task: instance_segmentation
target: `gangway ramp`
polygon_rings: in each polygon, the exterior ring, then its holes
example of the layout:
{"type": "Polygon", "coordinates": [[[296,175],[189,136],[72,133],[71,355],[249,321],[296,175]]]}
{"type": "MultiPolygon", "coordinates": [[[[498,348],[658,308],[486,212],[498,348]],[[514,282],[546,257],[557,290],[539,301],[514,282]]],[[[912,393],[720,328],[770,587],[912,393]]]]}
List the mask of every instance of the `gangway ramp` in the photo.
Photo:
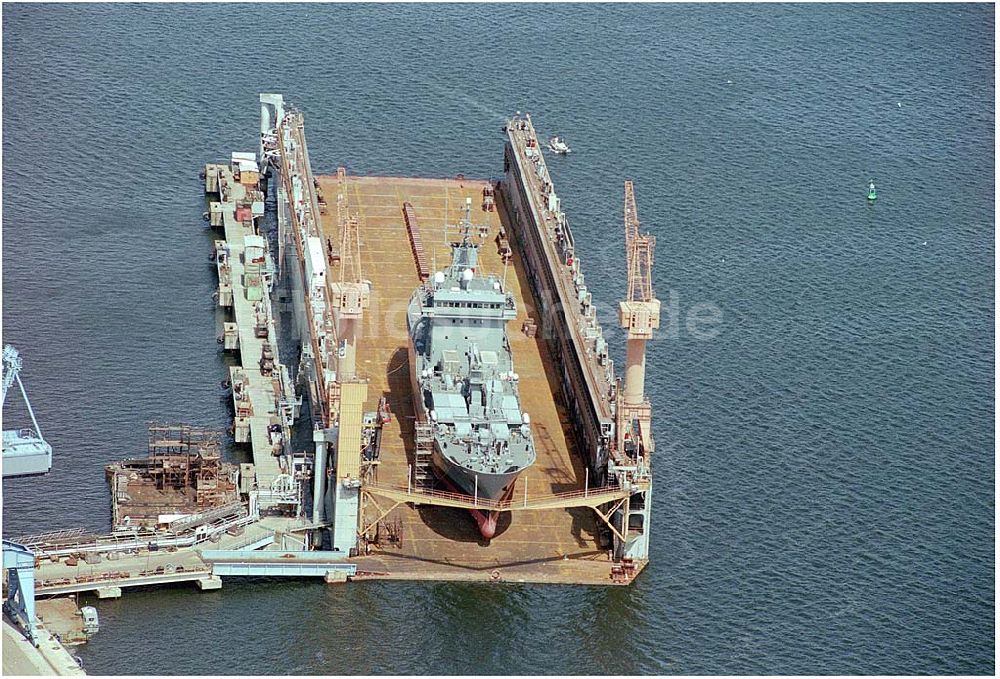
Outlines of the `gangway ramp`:
{"type": "Polygon", "coordinates": [[[339,572],[344,578],[355,575],[357,566],[344,560],[348,555],[317,551],[291,551],[269,550],[252,552],[244,551],[221,550],[215,551],[206,550],[202,552],[202,557],[211,567],[213,576],[224,577],[232,576],[303,577],[315,576],[326,577],[339,572]]]}

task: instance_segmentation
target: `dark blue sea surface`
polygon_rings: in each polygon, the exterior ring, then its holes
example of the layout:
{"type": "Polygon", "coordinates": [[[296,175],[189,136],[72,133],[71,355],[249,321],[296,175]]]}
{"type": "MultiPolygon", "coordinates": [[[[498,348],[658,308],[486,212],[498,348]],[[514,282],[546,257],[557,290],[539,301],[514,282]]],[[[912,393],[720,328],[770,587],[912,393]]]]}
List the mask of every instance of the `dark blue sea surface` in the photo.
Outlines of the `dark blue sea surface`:
{"type": "MultiPolygon", "coordinates": [[[[661,336],[649,346],[647,391],[657,410],[651,564],[631,588],[382,583],[332,588],[309,581],[227,581],[223,591],[201,594],[192,587],[139,591],[99,605],[102,631],[78,652],[92,674],[273,674],[994,673],[995,11],[992,5],[195,5],[3,5],[3,339],[23,351],[25,384],[55,458],[51,475],[3,482],[4,536],[64,527],[109,528],[104,463],[145,451],[147,421],[181,420],[224,429],[229,418],[217,386],[225,372],[215,339],[219,331],[199,169],[235,150],[256,150],[259,91],[282,92],[303,111],[315,171],[418,176],[500,176],[504,115],[530,110],[541,134],[562,133],[574,152],[549,164],[619,365],[625,353],[612,311],[623,290],[622,181],[634,179],[642,224],[657,236],[655,288],[665,307],[661,336]],[[864,199],[869,178],[879,186],[876,205],[864,199]]],[[[12,404],[4,426],[28,417],[12,404]]]]}

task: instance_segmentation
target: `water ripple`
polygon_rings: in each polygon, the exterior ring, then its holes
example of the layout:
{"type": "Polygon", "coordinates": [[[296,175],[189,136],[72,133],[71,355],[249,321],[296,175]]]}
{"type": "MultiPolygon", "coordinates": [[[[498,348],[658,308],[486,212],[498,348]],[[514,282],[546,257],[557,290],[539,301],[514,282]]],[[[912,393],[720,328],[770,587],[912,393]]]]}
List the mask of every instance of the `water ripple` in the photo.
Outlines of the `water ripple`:
{"type": "Polygon", "coordinates": [[[4,7],[3,228],[4,339],[23,349],[27,387],[57,459],[50,476],[4,483],[4,534],[79,524],[102,530],[109,522],[103,463],[144,449],[146,420],[181,419],[223,428],[228,416],[216,388],[225,366],[214,349],[218,326],[198,170],[203,163],[256,147],[256,93],[281,90],[304,111],[316,170],[417,176],[496,176],[501,169],[502,116],[531,109],[542,133],[562,132],[575,152],[550,164],[619,365],[623,358],[613,307],[622,294],[620,225],[622,179],[635,179],[642,223],[657,235],[656,289],[666,305],[662,336],[650,345],[647,390],[657,408],[652,564],[630,589],[383,583],[332,589],[309,581],[229,581],[222,592],[195,594],[188,587],[163,588],[100,604],[102,632],[80,651],[91,673],[376,674],[713,674],[994,673],[994,14],[988,6],[873,5],[605,6],[70,5],[4,7]],[[687,322],[697,304],[714,304],[723,314],[717,338],[699,339],[687,322]],[[876,206],[863,200],[870,176],[881,189],[876,206]]]}

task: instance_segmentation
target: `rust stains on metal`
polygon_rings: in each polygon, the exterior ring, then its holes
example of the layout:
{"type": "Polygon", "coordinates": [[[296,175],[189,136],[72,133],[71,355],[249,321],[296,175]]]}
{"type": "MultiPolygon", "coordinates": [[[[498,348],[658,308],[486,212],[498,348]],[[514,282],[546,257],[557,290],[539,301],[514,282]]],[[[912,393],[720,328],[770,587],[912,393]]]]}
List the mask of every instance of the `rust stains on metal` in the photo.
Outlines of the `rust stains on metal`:
{"type": "Polygon", "coordinates": [[[219,434],[215,432],[180,424],[162,425],[154,424],[149,426],[148,456],[144,458],[129,458],[106,466],[106,474],[112,490],[112,519],[115,526],[135,526],[155,528],[164,516],[195,513],[238,502],[238,466],[221,461],[219,434]]]}

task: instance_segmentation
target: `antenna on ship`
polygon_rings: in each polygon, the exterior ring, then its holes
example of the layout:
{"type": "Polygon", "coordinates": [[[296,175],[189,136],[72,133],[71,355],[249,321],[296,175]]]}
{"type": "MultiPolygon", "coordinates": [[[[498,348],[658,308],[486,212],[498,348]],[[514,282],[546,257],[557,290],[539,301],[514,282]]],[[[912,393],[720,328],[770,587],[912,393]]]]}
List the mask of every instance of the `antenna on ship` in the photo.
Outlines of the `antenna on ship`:
{"type": "Polygon", "coordinates": [[[472,246],[471,237],[472,224],[471,219],[471,198],[466,198],[466,201],[464,209],[464,215],[460,223],[460,229],[462,237],[462,242],[463,246],[472,246]]]}

